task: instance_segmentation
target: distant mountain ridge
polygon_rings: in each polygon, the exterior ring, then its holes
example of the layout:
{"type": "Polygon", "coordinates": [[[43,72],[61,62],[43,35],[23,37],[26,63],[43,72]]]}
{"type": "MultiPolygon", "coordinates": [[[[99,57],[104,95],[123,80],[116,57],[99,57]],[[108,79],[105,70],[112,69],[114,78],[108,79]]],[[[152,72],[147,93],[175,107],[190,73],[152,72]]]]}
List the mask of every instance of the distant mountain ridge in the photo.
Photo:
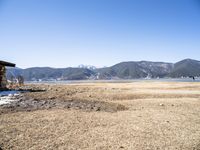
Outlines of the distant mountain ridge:
{"type": "Polygon", "coordinates": [[[10,76],[15,76],[22,75],[26,81],[30,81],[47,80],[85,80],[90,78],[94,73],[94,72],[89,69],[83,68],[70,68],[72,67],[66,68],[59,68],[41,67],[34,67],[32,68],[22,69],[16,68],[18,69],[13,68],[9,68],[7,71],[7,78],[9,79],[12,77],[10,76]]]}
{"type": "Polygon", "coordinates": [[[100,78],[104,79],[104,78],[108,77],[113,78],[111,77],[115,77],[123,79],[127,79],[144,78],[150,78],[163,77],[167,75],[172,69],[173,68],[173,64],[172,63],[156,62],[144,61],[140,61],[136,62],[132,61],[130,62],[122,62],[113,66],[105,68],[97,69],[97,73],[98,71],[100,74],[100,78]]]}
{"type": "Polygon", "coordinates": [[[114,65],[110,67],[101,68],[97,69],[96,67],[88,65],[89,66],[81,65],[76,68],[68,67],[70,68],[60,68],[40,67],[36,67],[24,69],[16,68],[7,68],[7,79],[11,78],[11,76],[15,76],[22,75],[26,81],[55,80],[79,80],[102,79],[127,79],[150,78],[160,78],[167,77],[176,78],[185,77],[196,76],[200,77],[200,61],[189,59],[185,59],[176,63],[157,62],[145,61],[134,61],[122,62],[114,65]]]}
{"type": "Polygon", "coordinates": [[[178,78],[184,76],[182,77],[193,76],[200,76],[200,61],[190,59],[187,59],[180,61],[174,64],[174,66],[169,75],[170,77],[174,77],[178,78]]]}

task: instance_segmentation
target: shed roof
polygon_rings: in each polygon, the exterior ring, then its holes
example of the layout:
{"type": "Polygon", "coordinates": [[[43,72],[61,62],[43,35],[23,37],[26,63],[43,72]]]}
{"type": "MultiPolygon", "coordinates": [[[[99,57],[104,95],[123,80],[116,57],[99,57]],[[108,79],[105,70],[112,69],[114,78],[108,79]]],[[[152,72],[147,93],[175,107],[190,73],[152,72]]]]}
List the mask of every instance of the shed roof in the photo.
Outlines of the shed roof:
{"type": "Polygon", "coordinates": [[[12,67],[15,67],[15,64],[13,63],[8,62],[4,61],[1,61],[0,59],[0,65],[12,67]]]}

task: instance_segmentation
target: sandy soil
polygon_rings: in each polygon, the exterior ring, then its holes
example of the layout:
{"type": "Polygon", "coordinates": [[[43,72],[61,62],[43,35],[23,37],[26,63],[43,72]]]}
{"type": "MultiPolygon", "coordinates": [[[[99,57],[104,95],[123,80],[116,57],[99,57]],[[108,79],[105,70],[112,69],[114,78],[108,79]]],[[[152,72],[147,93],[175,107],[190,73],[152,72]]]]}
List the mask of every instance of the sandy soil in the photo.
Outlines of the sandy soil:
{"type": "Polygon", "coordinates": [[[152,82],[135,82],[133,83],[85,83],[65,85],[30,85],[33,87],[44,89],[47,91],[25,93],[23,97],[19,102],[12,105],[4,106],[0,106],[0,147],[3,149],[42,149],[67,149],[74,150],[78,149],[93,150],[105,150],[109,149],[113,150],[122,149],[126,150],[159,149],[200,150],[200,83],[152,82]]]}

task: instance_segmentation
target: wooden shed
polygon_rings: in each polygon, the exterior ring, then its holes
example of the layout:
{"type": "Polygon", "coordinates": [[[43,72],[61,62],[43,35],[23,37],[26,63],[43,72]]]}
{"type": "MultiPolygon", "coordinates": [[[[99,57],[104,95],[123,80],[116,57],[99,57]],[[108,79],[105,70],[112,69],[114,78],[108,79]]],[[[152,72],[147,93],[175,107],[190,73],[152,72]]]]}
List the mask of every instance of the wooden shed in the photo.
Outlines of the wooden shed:
{"type": "Polygon", "coordinates": [[[6,75],[6,66],[11,67],[15,67],[15,64],[9,62],[3,61],[0,60],[0,90],[6,88],[6,82],[7,84],[6,75]]]}

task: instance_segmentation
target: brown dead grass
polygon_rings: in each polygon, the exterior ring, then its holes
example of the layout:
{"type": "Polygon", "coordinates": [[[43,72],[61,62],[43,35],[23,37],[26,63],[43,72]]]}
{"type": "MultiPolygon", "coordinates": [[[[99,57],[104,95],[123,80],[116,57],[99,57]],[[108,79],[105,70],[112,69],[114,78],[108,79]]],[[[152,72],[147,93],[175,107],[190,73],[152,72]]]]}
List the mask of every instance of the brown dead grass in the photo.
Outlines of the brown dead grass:
{"type": "Polygon", "coordinates": [[[4,149],[68,149],[105,150],[109,149],[113,150],[120,149],[132,150],[151,149],[177,149],[181,150],[200,149],[200,83],[184,83],[137,82],[133,83],[88,83],[65,85],[39,85],[46,88],[47,92],[26,93],[25,97],[40,100],[61,100],[65,101],[72,100],[79,100],[111,102],[125,106],[128,110],[113,113],[105,112],[86,112],[81,110],[67,109],[59,109],[41,110],[30,112],[25,112],[7,113],[0,115],[0,146],[4,149]]]}

